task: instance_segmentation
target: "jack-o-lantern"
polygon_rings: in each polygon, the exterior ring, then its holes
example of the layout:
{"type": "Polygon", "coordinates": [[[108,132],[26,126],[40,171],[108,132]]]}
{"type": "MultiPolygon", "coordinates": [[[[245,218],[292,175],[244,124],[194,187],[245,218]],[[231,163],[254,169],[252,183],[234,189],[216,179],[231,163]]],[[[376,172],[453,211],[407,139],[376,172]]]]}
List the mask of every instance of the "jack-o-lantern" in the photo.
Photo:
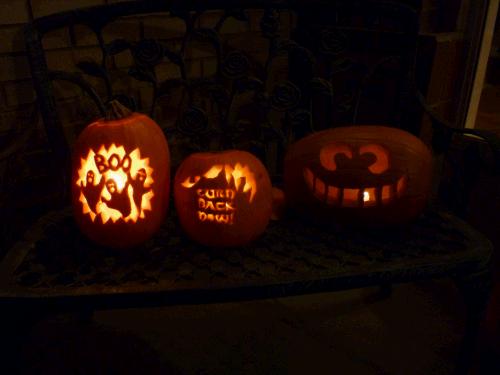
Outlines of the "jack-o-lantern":
{"type": "Polygon", "coordinates": [[[193,239],[202,244],[215,247],[239,246],[249,242],[260,235],[265,229],[270,219],[272,212],[272,187],[267,171],[261,162],[254,156],[248,152],[232,150],[222,152],[198,153],[190,155],[179,167],[174,180],[174,199],[180,222],[186,233],[193,239]]]}
{"type": "Polygon", "coordinates": [[[75,220],[83,233],[96,242],[107,246],[119,248],[131,247],[145,241],[157,231],[167,211],[170,179],[170,158],[167,142],[161,129],[154,121],[145,115],[131,112],[115,100],[110,105],[110,109],[106,117],[87,126],[79,136],[75,145],[72,172],[72,201],[75,220]]]}
{"type": "Polygon", "coordinates": [[[284,182],[287,202],[302,211],[317,215],[355,224],[379,225],[404,223],[418,216],[425,207],[430,194],[432,161],[430,150],[415,136],[399,129],[380,126],[351,126],[325,130],[301,139],[290,147],[285,158],[284,182]]]}

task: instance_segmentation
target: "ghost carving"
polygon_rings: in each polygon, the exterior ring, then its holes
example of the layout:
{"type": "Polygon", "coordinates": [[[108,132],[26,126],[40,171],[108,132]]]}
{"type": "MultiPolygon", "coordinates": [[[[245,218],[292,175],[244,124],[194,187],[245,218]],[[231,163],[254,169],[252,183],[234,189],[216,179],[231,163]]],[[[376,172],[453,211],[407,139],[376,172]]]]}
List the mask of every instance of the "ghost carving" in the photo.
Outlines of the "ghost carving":
{"type": "Polygon", "coordinates": [[[108,149],[103,146],[97,151],[89,150],[86,158],[82,158],[80,168],[78,172],[79,178],[76,183],[80,189],[80,200],[83,212],[89,215],[93,222],[100,216],[103,224],[110,222],[116,222],[120,220],[135,222],[145,217],[145,212],[151,209],[151,200],[154,195],[151,186],[153,182],[152,175],[153,170],[149,165],[149,159],[141,158],[138,148],[127,154],[124,148],[113,145],[108,149]]]}

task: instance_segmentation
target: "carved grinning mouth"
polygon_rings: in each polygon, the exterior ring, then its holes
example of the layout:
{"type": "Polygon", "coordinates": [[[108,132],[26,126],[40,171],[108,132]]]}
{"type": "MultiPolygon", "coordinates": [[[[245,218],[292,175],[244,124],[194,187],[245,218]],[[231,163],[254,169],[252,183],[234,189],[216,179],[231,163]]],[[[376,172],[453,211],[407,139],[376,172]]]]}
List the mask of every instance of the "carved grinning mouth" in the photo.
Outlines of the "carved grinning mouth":
{"type": "Polygon", "coordinates": [[[398,179],[396,183],[386,184],[379,186],[361,187],[357,188],[347,187],[340,187],[329,185],[317,176],[309,169],[305,168],[303,173],[306,184],[315,197],[328,205],[342,207],[373,207],[391,204],[396,199],[401,197],[406,190],[407,182],[407,177],[403,176],[398,179]]]}

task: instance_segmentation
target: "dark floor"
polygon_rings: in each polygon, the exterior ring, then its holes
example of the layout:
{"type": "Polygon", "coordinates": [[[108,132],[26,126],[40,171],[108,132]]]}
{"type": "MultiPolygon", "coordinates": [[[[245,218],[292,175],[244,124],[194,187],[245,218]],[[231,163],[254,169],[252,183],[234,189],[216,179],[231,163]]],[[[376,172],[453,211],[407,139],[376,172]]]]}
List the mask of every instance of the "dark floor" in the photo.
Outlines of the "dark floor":
{"type": "Polygon", "coordinates": [[[476,119],[475,127],[481,129],[486,129],[494,132],[498,135],[500,135],[500,85],[486,84],[483,89],[479,105],[478,112],[476,119]]]}
{"type": "MultiPolygon", "coordinates": [[[[453,284],[445,281],[395,286],[391,297],[379,298],[376,288],[252,302],[162,308],[141,310],[124,310],[97,312],[89,323],[82,323],[69,316],[52,317],[39,323],[25,342],[21,353],[23,372],[42,374],[270,374],[393,374],[416,375],[451,374],[464,324],[462,301],[453,284]]],[[[481,372],[494,374],[500,372],[481,372]]]]}

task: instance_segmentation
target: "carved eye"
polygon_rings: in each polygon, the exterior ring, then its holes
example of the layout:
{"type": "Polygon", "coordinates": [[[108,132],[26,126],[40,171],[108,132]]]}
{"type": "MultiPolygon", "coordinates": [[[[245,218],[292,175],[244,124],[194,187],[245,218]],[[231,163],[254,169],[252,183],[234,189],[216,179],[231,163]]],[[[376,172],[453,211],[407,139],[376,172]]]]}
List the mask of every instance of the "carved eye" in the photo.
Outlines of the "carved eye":
{"type": "Polygon", "coordinates": [[[326,169],[330,171],[335,171],[337,168],[336,159],[335,161],[336,156],[341,154],[346,156],[347,158],[352,159],[353,155],[351,148],[347,145],[338,143],[335,143],[324,146],[321,150],[320,153],[320,161],[322,166],[326,169]]]}
{"type": "Polygon", "coordinates": [[[93,183],[94,177],[94,173],[92,171],[88,171],[90,172],[87,172],[87,182],[89,183],[93,183]]]}
{"type": "Polygon", "coordinates": [[[110,179],[111,180],[106,181],[106,186],[108,190],[110,193],[114,193],[116,190],[116,184],[114,180],[110,179]]]}
{"type": "Polygon", "coordinates": [[[137,176],[139,180],[140,181],[144,181],[146,177],[146,172],[144,168],[142,168],[137,172],[137,176]]]}
{"type": "Polygon", "coordinates": [[[381,174],[389,169],[389,154],[387,150],[383,146],[375,144],[369,144],[360,147],[359,151],[360,155],[371,154],[375,156],[375,160],[368,168],[372,174],[381,174]]]}

